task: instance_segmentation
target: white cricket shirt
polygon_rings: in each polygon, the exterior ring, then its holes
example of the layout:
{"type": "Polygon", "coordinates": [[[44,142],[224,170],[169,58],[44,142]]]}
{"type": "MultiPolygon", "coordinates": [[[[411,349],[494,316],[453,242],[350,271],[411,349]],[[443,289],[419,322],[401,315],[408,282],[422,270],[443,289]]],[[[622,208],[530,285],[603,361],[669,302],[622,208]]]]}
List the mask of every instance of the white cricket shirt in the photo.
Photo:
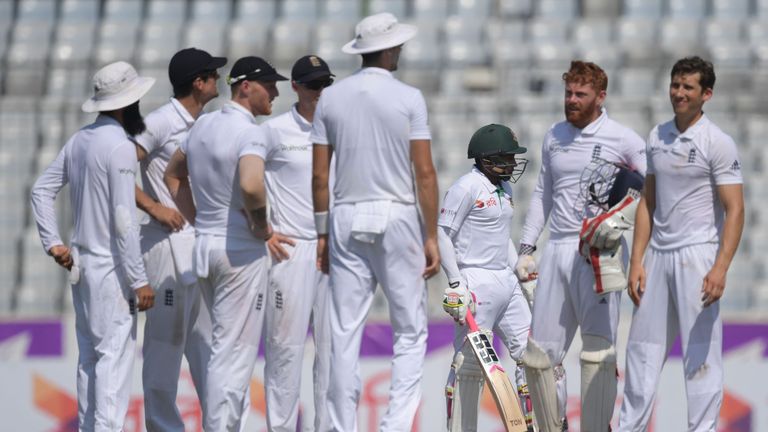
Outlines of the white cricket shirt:
{"type": "Polygon", "coordinates": [[[194,124],[186,141],[182,143],[181,150],[186,154],[189,176],[196,207],[195,229],[197,233],[248,241],[256,241],[249,228],[245,214],[242,194],[239,185],[239,159],[247,155],[255,155],[265,160],[268,152],[269,141],[262,127],[256,124],[254,116],[243,106],[230,101],[219,110],[202,116],[194,124]]]}
{"type": "Polygon", "coordinates": [[[367,201],[386,200],[408,204],[416,203],[410,155],[410,140],[431,140],[428,124],[426,104],[420,91],[399,81],[388,71],[380,68],[368,67],[360,70],[323,91],[316,108],[310,140],[315,144],[332,146],[336,158],[335,181],[333,195],[335,204],[346,204],[367,201]]]}
{"type": "Polygon", "coordinates": [[[274,230],[292,238],[307,240],[315,240],[317,236],[314,223],[312,193],[312,142],[309,140],[312,124],[301,116],[294,105],[290,111],[273,118],[262,124],[273,143],[267,156],[266,171],[266,182],[270,207],[270,219],[274,230]]]}
{"type": "MultiPolygon", "coordinates": [[[[152,198],[164,206],[178,210],[164,182],[164,173],[170,159],[177,149],[186,138],[195,120],[177,99],[171,98],[170,102],[151,112],[145,119],[146,131],[135,138],[136,143],[146,151],[147,155],[140,163],[143,191],[152,198]]],[[[193,227],[186,223],[182,231],[193,231],[193,227]]],[[[161,227],[160,223],[151,218],[149,224],[161,227]]]]}
{"type": "Polygon", "coordinates": [[[449,229],[456,253],[456,257],[459,268],[473,267],[491,270],[502,270],[509,266],[510,225],[514,211],[513,193],[509,182],[502,182],[500,188],[493,184],[475,166],[471,171],[460,178],[449,188],[445,195],[438,219],[438,225],[449,229]]]}
{"type": "Polygon", "coordinates": [[[702,243],[719,243],[720,230],[724,217],[724,209],[717,195],[716,186],[743,183],[740,160],[734,140],[703,115],[697,122],[682,133],[677,130],[674,120],[656,126],[649,136],[647,149],[648,173],[656,176],[656,205],[653,217],[653,228],[650,245],[656,249],[669,250],[702,243]]]}
{"type": "Polygon", "coordinates": [[[594,121],[581,130],[566,121],[554,124],[546,134],[542,146],[541,167],[536,187],[532,195],[521,237],[520,243],[534,245],[549,218],[550,238],[560,238],[568,236],[577,236],[581,228],[584,211],[583,200],[578,200],[581,193],[580,180],[583,170],[593,158],[601,158],[609,161],[625,163],[645,176],[646,167],[645,144],[642,138],[632,130],[609,118],[604,108],[602,114],[594,121]]]}
{"type": "Polygon", "coordinates": [[[70,184],[70,200],[73,211],[74,227],[71,244],[79,250],[108,259],[121,266],[127,283],[133,290],[148,284],[140,249],[139,236],[135,213],[135,179],[137,160],[135,147],[119,122],[107,115],[99,115],[94,123],[84,127],[72,136],[59,153],[57,157],[38,179],[32,189],[31,204],[44,249],[47,253],[53,245],[64,244],[59,234],[56,217],[55,200],[57,194],[64,185],[70,184]]]}

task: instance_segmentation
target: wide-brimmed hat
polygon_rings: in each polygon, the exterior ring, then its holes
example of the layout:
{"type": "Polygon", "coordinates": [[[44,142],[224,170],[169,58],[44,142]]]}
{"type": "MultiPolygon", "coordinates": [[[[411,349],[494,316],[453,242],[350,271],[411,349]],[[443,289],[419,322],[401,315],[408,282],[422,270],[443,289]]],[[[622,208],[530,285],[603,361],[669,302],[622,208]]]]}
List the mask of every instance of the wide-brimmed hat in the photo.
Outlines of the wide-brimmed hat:
{"type": "Polygon", "coordinates": [[[146,94],[155,82],[155,78],[145,77],[139,77],[134,67],[122,60],[105,66],[94,74],[93,79],[94,96],[89,99],[82,104],[82,110],[89,113],[96,112],[113,111],[130,105],[137,101],[146,94]]]}
{"type": "Polygon", "coordinates": [[[417,33],[417,28],[412,25],[399,23],[397,19],[393,14],[385,12],[369,16],[360,21],[355,28],[355,38],[343,46],[342,51],[349,54],[362,54],[375,52],[398,46],[413,38],[417,33]]]}

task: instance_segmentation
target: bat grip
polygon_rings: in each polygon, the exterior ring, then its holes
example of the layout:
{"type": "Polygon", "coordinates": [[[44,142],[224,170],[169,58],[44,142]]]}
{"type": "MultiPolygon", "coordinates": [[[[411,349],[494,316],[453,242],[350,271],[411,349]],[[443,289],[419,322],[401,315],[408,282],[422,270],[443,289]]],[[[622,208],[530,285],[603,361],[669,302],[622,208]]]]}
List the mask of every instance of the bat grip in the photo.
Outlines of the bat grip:
{"type": "Polygon", "coordinates": [[[471,311],[468,307],[467,310],[465,319],[470,331],[473,332],[479,331],[479,329],[477,325],[473,315],[471,311]]]}

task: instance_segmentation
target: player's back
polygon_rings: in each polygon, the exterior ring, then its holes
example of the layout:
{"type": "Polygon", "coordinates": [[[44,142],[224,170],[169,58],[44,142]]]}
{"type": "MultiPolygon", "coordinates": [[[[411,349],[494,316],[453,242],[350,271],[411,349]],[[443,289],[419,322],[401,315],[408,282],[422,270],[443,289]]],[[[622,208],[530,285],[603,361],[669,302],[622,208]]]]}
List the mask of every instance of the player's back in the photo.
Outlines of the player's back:
{"type": "MultiPolygon", "coordinates": [[[[334,193],[335,203],[340,204],[374,200],[388,200],[410,204],[415,203],[415,198],[410,156],[410,141],[414,139],[430,139],[426,121],[426,107],[420,91],[395,79],[390,72],[379,68],[365,68],[323,91],[315,116],[315,125],[320,120],[324,134],[334,151],[337,166],[334,193]]],[[[313,140],[317,131],[316,125],[313,140]]]]}

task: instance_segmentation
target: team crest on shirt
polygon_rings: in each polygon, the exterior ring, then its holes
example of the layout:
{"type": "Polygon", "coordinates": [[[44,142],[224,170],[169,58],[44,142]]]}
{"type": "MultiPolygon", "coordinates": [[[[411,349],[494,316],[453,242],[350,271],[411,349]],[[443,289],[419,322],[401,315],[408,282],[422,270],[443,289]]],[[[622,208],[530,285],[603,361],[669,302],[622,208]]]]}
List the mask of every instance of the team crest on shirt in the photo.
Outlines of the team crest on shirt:
{"type": "Polygon", "coordinates": [[[688,163],[694,163],[696,159],[696,149],[690,149],[688,156],[688,163]]]}

